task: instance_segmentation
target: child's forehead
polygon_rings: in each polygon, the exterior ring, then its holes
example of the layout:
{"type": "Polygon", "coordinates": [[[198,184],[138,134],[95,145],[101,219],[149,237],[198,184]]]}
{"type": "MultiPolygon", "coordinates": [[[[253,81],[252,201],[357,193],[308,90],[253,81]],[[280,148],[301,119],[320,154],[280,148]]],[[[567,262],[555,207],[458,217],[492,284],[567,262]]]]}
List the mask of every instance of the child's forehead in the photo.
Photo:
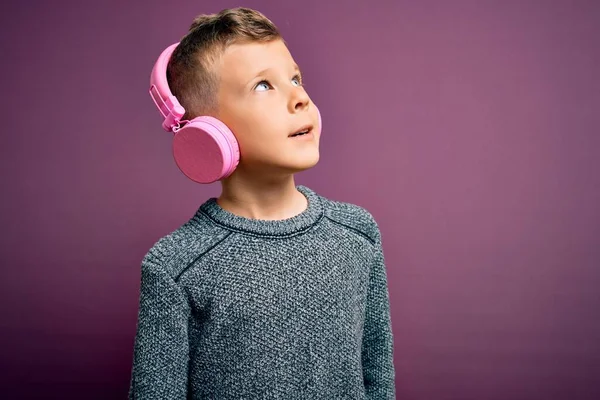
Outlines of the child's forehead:
{"type": "Polygon", "coordinates": [[[230,70],[234,70],[236,76],[244,77],[250,75],[255,75],[283,69],[298,69],[298,66],[286,45],[280,40],[261,43],[257,42],[233,43],[223,51],[223,61],[222,68],[230,70]]]}

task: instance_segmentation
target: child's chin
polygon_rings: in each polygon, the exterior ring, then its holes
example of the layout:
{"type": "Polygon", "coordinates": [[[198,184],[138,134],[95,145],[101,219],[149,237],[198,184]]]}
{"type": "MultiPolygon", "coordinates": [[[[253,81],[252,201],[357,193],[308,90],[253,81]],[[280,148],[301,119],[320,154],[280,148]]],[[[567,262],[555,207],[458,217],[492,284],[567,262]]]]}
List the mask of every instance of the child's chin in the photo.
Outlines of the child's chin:
{"type": "Polygon", "coordinates": [[[296,172],[300,172],[305,171],[308,169],[310,169],[319,163],[319,157],[315,157],[314,159],[308,160],[302,163],[298,163],[295,167],[296,172]]]}
{"type": "Polygon", "coordinates": [[[284,164],[278,164],[276,168],[281,172],[285,174],[291,174],[291,175],[305,171],[310,169],[314,167],[318,162],[318,157],[317,159],[309,160],[283,163],[284,164]]]}
{"type": "Polygon", "coordinates": [[[315,166],[318,162],[320,158],[319,154],[317,153],[311,157],[307,156],[303,157],[295,162],[293,164],[292,168],[299,172],[307,170],[315,166]]]}

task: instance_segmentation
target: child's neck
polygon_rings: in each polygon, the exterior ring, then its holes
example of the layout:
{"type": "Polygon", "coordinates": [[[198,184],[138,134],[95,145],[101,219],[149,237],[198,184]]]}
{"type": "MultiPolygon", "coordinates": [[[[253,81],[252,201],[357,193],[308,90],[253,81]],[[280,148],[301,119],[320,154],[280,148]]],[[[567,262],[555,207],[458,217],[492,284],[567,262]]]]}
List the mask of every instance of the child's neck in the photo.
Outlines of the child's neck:
{"type": "Polygon", "coordinates": [[[222,187],[222,193],[217,199],[217,204],[225,210],[241,217],[264,220],[281,220],[291,218],[307,209],[307,198],[297,190],[293,174],[280,179],[263,180],[254,179],[245,179],[239,174],[234,174],[228,178],[221,181],[222,187]]]}

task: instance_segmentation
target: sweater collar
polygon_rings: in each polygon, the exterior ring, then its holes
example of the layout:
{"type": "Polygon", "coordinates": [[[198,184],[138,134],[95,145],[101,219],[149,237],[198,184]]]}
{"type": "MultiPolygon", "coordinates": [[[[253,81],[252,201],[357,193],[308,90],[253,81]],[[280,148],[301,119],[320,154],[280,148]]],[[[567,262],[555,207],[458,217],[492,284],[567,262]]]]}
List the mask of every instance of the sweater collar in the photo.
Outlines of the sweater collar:
{"type": "Polygon", "coordinates": [[[324,214],[324,209],[322,199],[314,191],[303,185],[299,185],[295,187],[308,199],[308,205],[305,210],[293,217],[281,220],[265,220],[246,218],[232,213],[224,209],[217,203],[217,199],[214,196],[201,205],[196,214],[203,214],[216,223],[228,229],[235,231],[247,232],[258,235],[271,236],[280,236],[289,235],[302,232],[313,226],[321,219],[324,214]]]}

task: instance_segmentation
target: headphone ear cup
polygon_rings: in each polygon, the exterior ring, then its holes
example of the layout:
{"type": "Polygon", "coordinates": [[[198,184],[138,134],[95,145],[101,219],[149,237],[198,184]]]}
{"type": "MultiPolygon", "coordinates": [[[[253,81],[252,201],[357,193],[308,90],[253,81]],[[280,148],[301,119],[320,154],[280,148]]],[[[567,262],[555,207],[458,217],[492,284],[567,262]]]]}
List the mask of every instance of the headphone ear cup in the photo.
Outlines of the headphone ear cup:
{"type": "Polygon", "coordinates": [[[318,128],[319,130],[319,134],[323,133],[322,132],[322,121],[321,114],[318,108],[318,107],[315,106],[316,112],[317,110],[319,124],[318,128]]]}
{"type": "Polygon", "coordinates": [[[215,118],[208,116],[202,116],[194,119],[176,132],[173,141],[173,156],[178,167],[186,177],[198,183],[206,184],[215,182],[232,174],[239,162],[239,145],[233,133],[224,123],[215,118]]]}

